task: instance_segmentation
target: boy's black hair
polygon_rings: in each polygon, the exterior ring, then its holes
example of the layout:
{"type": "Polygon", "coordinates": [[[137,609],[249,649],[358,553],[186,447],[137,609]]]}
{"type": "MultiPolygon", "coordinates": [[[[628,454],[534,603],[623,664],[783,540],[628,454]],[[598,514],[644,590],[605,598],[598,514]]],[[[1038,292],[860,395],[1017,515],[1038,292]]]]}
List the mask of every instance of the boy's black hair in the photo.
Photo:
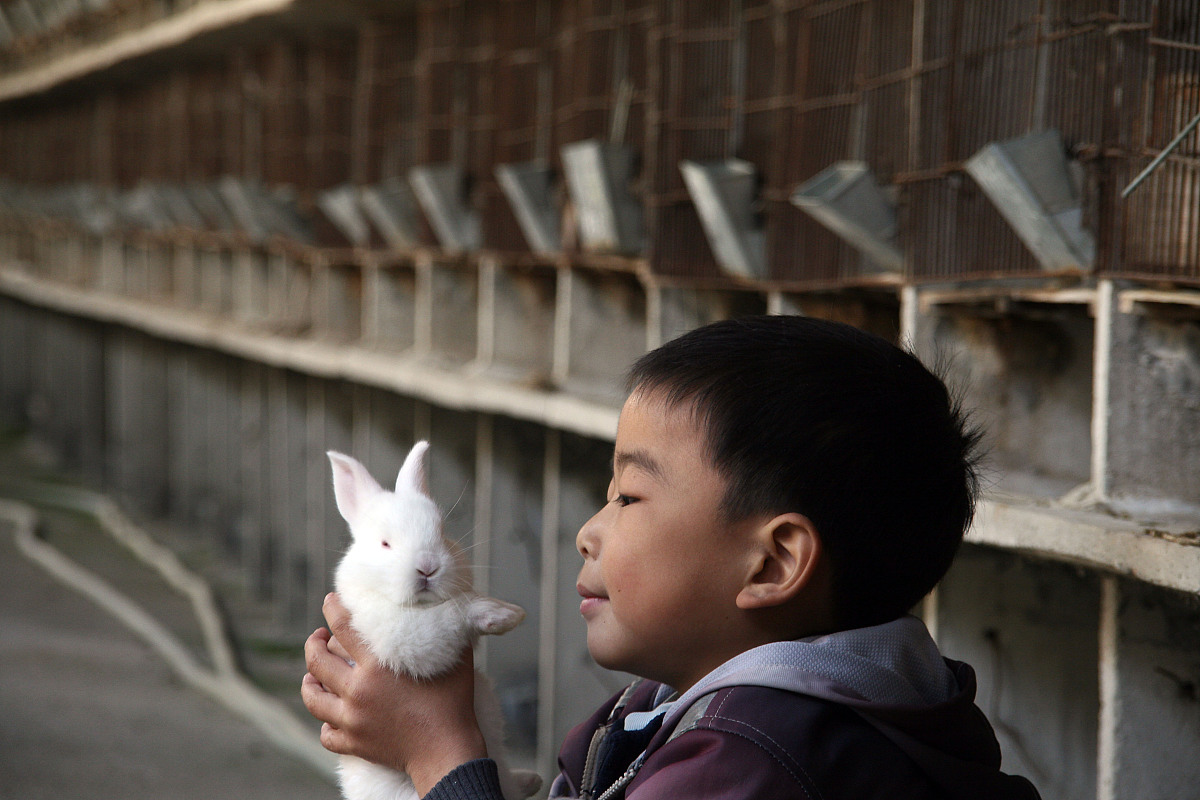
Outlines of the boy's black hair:
{"type": "Polygon", "coordinates": [[[815,524],[833,571],[833,604],[839,628],[852,628],[882,623],[900,617],[929,592],[947,571],[973,515],[978,482],[974,455],[982,433],[969,425],[944,384],[914,356],[886,340],[845,324],[795,316],[760,316],[718,322],[690,331],[642,357],[629,371],[630,390],[656,394],[672,405],[689,404],[706,436],[711,462],[727,483],[722,509],[732,521],[755,514],[802,513],[815,524]]]}

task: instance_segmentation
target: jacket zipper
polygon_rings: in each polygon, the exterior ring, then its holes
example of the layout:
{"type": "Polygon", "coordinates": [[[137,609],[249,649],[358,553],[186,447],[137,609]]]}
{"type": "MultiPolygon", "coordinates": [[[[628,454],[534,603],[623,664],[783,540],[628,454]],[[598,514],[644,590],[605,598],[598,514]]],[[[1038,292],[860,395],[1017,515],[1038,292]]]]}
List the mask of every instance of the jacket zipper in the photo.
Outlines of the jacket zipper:
{"type": "MultiPolygon", "coordinates": [[[[644,682],[639,678],[629,685],[622,694],[612,710],[606,723],[597,727],[590,742],[580,782],[580,800],[592,800],[593,796],[592,785],[599,750],[615,722],[635,691],[644,682]]],[[[608,797],[607,790],[602,796],[608,797]]]]}

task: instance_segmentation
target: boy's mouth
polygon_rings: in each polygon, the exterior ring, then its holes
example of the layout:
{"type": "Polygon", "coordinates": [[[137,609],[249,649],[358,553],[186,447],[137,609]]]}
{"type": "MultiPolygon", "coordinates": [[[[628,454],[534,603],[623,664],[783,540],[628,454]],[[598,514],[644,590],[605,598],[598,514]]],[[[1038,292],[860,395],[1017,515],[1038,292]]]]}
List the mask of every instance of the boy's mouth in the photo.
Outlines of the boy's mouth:
{"type": "Polygon", "coordinates": [[[581,615],[587,618],[598,610],[603,604],[607,602],[608,598],[582,585],[577,585],[577,592],[581,596],[580,611],[581,615]]]}
{"type": "Polygon", "coordinates": [[[585,599],[607,599],[606,595],[599,591],[591,589],[581,583],[578,583],[576,588],[579,595],[585,599]]]}

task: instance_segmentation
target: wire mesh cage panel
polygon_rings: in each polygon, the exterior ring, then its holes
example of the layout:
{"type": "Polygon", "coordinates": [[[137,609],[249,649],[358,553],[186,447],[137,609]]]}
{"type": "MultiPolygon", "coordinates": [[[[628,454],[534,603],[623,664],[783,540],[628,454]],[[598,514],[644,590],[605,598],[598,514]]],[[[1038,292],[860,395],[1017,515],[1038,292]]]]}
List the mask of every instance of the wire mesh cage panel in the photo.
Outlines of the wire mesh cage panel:
{"type": "Polygon", "coordinates": [[[1161,277],[1192,283],[1200,282],[1200,189],[1197,184],[1200,167],[1200,132],[1194,130],[1175,143],[1200,112],[1200,8],[1185,0],[1165,0],[1156,4],[1140,3],[1143,19],[1154,23],[1149,36],[1124,42],[1123,62],[1142,66],[1142,70],[1127,78],[1121,88],[1127,93],[1118,111],[1123,140],[1128,142],[1133,156],[1116,164],[1114,181],[1107,183],[1107,208],[1115,208],[1119,217],[1118,234],[1112,238],[1106,270],[1124,275],[1161,277]],[[1173,142],[1176,147],[1124,199],[1117,196],[1173,142]]]}
{"type": "Polygon", "coordinates": [[[735,156],[739,123],[742,61],[740,23],[735,3],[710,2],[664,2],[660,11],[660,33],[654,42],[661,76],[652,171],[648,172],[645,198],[652,268],[659,273],[693,276],[718,274],[717,264],[702,232],[697,212],[684,184],[680,170],[681,161],[718,161],[735,156]]]}
{"type": "Polygon", "coordinates": [[[924,280],[955,280],[1021,274],[1034,274],[1039,271],[1036,261],[979,188],[967,176],[956,174],[943,179],[916,181],[907,185],[906,217],[901,227],[912,273],[924,280]]]}
{"type": "Polygon", "coordinates": [[[462,46],[463,8],[460,2],[423,3],[418,18],[419,40],[416,64],[418,79],[418,94],[417,99],[419,134],[418,155],[421,163],[454,162],[462,158],[465,150],[465,110],[463,106],[461,51],[462,46]]]}
{"type": "Polygon", "coordinates": [[[511,203],[501,190],[496,178],[496,166],[540,163],[549,169],[552,141],[552,83],[551,0],[505,0],[497,6],[497,47],[494,66],[494,138],[492,143],[494,163],[488,174],[478,176],[485,186],[482,232],[484,246],[506,251],[528,251],[532,247],[521,230],[511,203]]]}
{"type": "MultiPolygon", "coordinates": [[[[920,36],[920,60],[914,66],[911,106],[919,112],[911,118],[910,173],[901,177],[906,205],[903,227],[909,263],[909,276],[918,281],[1046,274],[1001,217],[994,206],[961,171],[965,162],[985,147],[1033,132],[1053,129],[1061,133],[1066,149],[1063,157],[1076,162],[1079,191],[1097,182],[1100,169],[1093,158],[1105,148],[1108,114],[1107,73],[1110,56],[1107,24],[1113,20],[1098,3],[1029,1],[998,4],[939,2],[926,5],[920,36]]],[[[1095,202],[1088,209],[1084,224],[1095,229],[1095,202]]]]}
{"type": "MultiPolygon", "coordinates": [[[[1176,161],[1160,166],[1154,176],[1155,184],[1140,188],[1122,203],[1121,234],[1118,266],[1112,272],[1133,277],[1155,276],[1195,283],[1200,281],[1200,165],[1176,161]]],[[[1135,159],[1118,172],[1117,189],[1126,184],[1149,163],[1149,159],[1135,159]]]]}
{"type": "Polygon", "coordinates": [[[554,67],[552,160],[561,173],[561,147],[589,139],[629,146],[637,157],[630,189],[641,200],[645,190],[644,177],[653,162],[655,147],[646,117],[654,105],[657,87],[652,85],[660,65],[655,45],[657,9],[654,3],[643,0],[620,2],[595,2],[583,0],[556,8],[554,67]]]}
{"type": "Polygon", "coordinates": [[[1115,133],[1111,110],[1112,99],[1111,76],[1115,66],[1113,56],[1114,40],[1100,21],[1079,26],[1070,20],[1061,20],[1047,32],[1040,56],[1046,75],[1055,79],[1047,82],[1035,127],[1060,129],[1069,145],[1091,149],[1090,156],[1104,143],[1112,142],[1115,133]]]}
{"type": "MultiPolygon", "coordinates": [[[[167,171],[167,150],[164,136],[150,133],[164,130],[165,91],[167,84],[156,82],[119,95],[117,110],[113,121],[112,144],[115,183],[119,186],[129,188],[144,180],[161,180],[167,171]]],[[[240,136],[239,141],[226,148],[226,153],[240,154],[240,136]]]]}
{"type": "Polygon", "coordinates": [[[349,180],[351,171],[353,103],[357,58],[354,42],[328,39],[307,48],[303,62],[305,93],[306,138],[305,143],[308,184],[311,188],[329,188],[349,180]]]}
{"type": "Polygon", "coordinates": [[[418,161],[416,56],[417,52],[417,26],[395,23],[377,28],[371,63],[373,78],[370,100],[367,110],[367,123],[370,139],[370,153],[366,181],[402,178],[418,161]]]}
{"type": "MultiPolygon", "coordinates": [[[[1172,141],[1200,112],[1200,6],[1189,0],[762,0],[426,0],[388,9],[358,7],[332,26],[296,16],[222,32],[219,46],[188,45],[48,91],[5,101],[0,116],[0,178],[21,184],[91,183],[117,187],[212,182],[227,176],[295,189],[305,201],[347,183],[367,188],[384,182],[399,194],[413,167],[452,164],[462,174],[462,208],[479,218],[478,246],[508,252],[591,249],[565,206],[563,147],[587,140],[626,147],[615,173],[646,235],[623,254],[644,258],[653,272],[687,279],[723,276],[680,168],[682,162],[736,162],[756,183],[740,218],[750,220],[767,279],[793,287],[855,284],[879,271],[854,248],[790,202],[795,189],[840,161],[862,162],[895,210],[907,280],[930,281],[1047,275],[966,169],[980,150],[1034,133],[1055,130],[1081,203],[1082,226],[1097,240],[1095,260],[1071,272],[1199,282],[1196,173],[1200,159],[1200,132],[1172,141]],[[496,174],[500,165],[543,167],[539,213],[551,234],[535,247],[496,174]],[[1173,149],[1126,198],[1121,192],[1170,145],[1173,149]]],[[[135,21],[136,1],[110,9],[126,28],[65,20],[80,37],[55,43],[63,52],[187,7],[178,2],[135,21]]],[[[35,59],[36,30],[15,30],[4,58],[35,59]]],[[[431,228],[419,241],[438,243],[431,228]]]]}
{"type": "Polygon", "coordinates": [[[468,177],[468,197],[472,211],[480,216],[482,243],[486,246],[497,246],[514,239],[511,218],[506,209],[506,202],[495,175],[497,161],[496,146],[498,131],[498,69],[501,49],[499,45],[500,15],[513,11],[493,2],[487,9],[472,7],[472,12],[467,15],[460,61],[462,66],[461,105],[465,118],[464,153],[455,163],[461,163],[468,177]]]}
{"type": "Polygon", "coordinates": [[[189,119],[189,162],[188,177],[193,180],[207,180],[222,173],[222,151],[220,135],[218,91],[218,71],[214,68],[194,70],[189,77],[189,95],[187,112],[189,119]]]}
{"type": "MultiPolygon", "coordinates": [[[[417,135],[417,164],[455,164],[461,171],[466,165],[469,129],[465,66],[463,62],[464,28],[466,21],[466,10],[461,0],[438,0],[422,3],[417,14],[418,38],[415,66],[417,82],[415,123],[417,135]]],[[[421,242],[436,245],[437,238],[428,220],[422,219],[421,242]]]]}
{"type": "Polygon", "coordinates": [[[269,185],[293,185],[307,173],[304,134],[306,121],[304,88],[302,82],[302,54],[293,42],[280,41],[267,46],[259,55],[259,71],[262,88],[261,114],[262,138],[265,144],[262,156],[262,180],[269,185]]]}
{"type": "Polygon", "coordinates": [[[857,100],[855,73],[861,49],[866,2],[828,4],[810,4],[790,10],[786,20],[786,45],[796,53],[790,70],[789,87],[777,146],[784,156],[768,185],[772,187],[766,207],[766,251],[771,277],[794,283],[826,283],[857,274],[859,259],[855,251],[790,202],[791,190],[835,162],[855,157],[852,132],[855,128],[857,100]]]}
{"type": "MultiPolygon", "coordinates": [[[[554,114],[558,145],[591,138],[607,139],[613,131],[612,117],[617,111],[617,92],[622,81],[637,79],[629,72],[630,32],[619,4],[583,1],[564,5],[558,11],[555,61],[554,114]]],[[[629,133],[627,127],[620,133],[625,139],[629,133]]],[[[644,83],[638,87],[645,92],[644,83]]]]}
{"type": "Polygon", "coordinates": [[[87,109],[80,105],[66,113],[49,107],[31,108],[7,122],[0,131],[0,178],[15,183],[57,183],[75,180],[88,169],[87,152],[78,146],[79,122],[88,118],[87,109]]]}

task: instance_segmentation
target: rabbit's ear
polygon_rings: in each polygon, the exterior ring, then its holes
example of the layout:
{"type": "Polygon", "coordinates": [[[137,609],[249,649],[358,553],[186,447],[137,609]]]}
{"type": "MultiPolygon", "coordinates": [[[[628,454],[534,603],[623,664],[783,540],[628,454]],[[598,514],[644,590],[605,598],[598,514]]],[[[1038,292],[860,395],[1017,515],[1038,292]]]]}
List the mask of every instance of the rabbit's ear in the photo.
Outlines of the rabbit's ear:
{"type": "Polygon", "coordinates": [[[353,530],[363,506],[367,499],[383,491],[381,487],[360,462],[349,456],[330,450],[327,454],[331,463],[333,474],[333,484],[336,502],[339,512],[350,525],[353,530]]]}
{"type": "Polygon", "coordinates": [[[429,443],[423,440],[417,442],[412,448],[400,470],[397,478],[396,487],[397,492],[404,490],[415,491],[428,497],[429,493],[427,480],[426,455],[429,448],[429,443]]]}

